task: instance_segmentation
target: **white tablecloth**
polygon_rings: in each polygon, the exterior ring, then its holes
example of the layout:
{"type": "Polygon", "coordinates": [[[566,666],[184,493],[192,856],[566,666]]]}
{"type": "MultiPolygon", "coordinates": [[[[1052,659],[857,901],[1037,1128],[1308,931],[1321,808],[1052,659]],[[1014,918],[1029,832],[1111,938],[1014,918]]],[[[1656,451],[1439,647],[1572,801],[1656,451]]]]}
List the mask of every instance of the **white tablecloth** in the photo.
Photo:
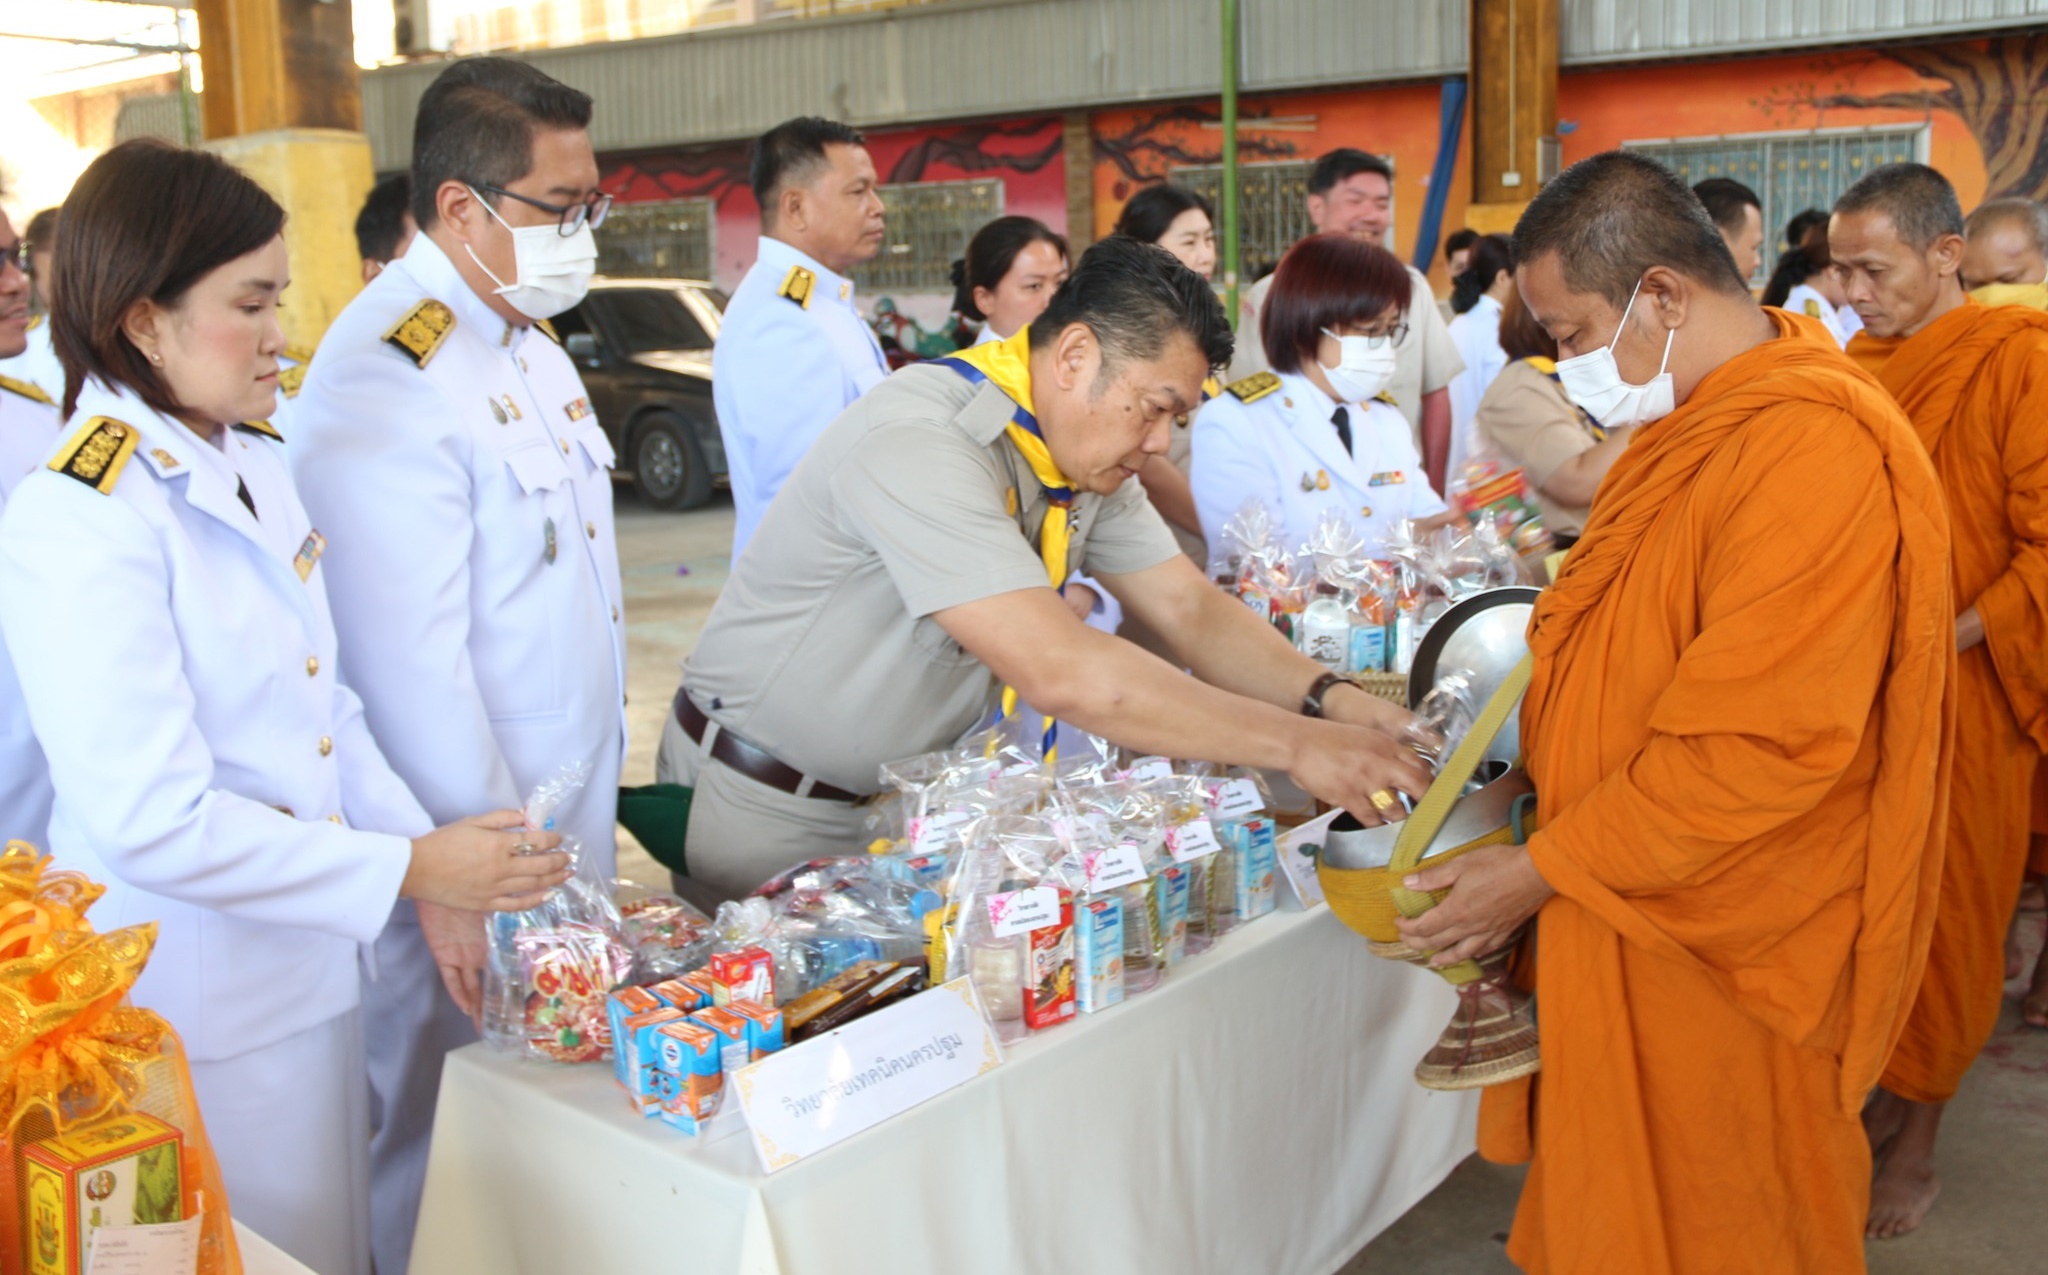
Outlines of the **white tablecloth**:
{"type": "Polygon", "coordinates": [[[1450,1019],[1456,1000],[1446,984],[1422,970],[1371,958],[1362,940],[1323,908],[1268,916],[1243,927],[1144,996],[1013,1046],[998,1069],[771,1177],[762,1175],[746,1133],[701,1145],[633,1112],[605,1066],[560,1067],[509,1060],[473,1046],[448,1058],[412,1269],[415,1275],[685,1272],[748,1275],[1041,1275],[1052,1271],[1190,1275],[1328,1275],[1431,1190],[1473,1149],[1477,1098],[1421,1090],[1411,1070],[1450,1019]]]}

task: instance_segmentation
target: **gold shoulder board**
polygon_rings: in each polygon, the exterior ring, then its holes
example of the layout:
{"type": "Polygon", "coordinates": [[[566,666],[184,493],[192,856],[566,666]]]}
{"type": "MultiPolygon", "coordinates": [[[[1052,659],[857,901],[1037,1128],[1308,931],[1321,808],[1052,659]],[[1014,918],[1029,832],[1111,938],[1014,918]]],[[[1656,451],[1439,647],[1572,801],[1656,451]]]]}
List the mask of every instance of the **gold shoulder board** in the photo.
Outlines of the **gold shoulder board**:
{"type": "Polygon", "coordinates": [[[1809,298],[1804,302],[1804,309],[1807,316],[1816,319],[1823,318],[1821,304],[1817,299],[1809,298]]]}
{"type": "Polygon", "coordinates": [[[43,314],[39,313],[30,317],[25,330],[31,332],[37,330],[43,323],[47,316],[43,314]]]}
{"type": "Polygon", "coordinates": [[[30,382],[6,376],[0,374],[0,388],[36,402],[49,406],[55,406],[54,401],[41,388],[30,382]]]}
{"type": "Polygon", "coordinates": [[[281,434],[267,421],[252,421],[239,422],[235,428],[280,442],[284,441],[281,434]]]}
{"type": "Polygon", "coordinates": [[[103,494],[111,494],[123,469],[140,442],[140,433],[134,427],[108,417],[94,417],[73,434],[49,463],[49,469],[70,476],[95,488],[103,494]]]}
{"type": "Polygon", "coordinates": [[[429,298],[414,307],[384,334],[383,340],[401,350],[421,368],[426,367],[457,323],[452,310],[442,302],[429,298]]]}
{"type": "Polygon", "coordinates": [[[1230,394],[1247,404],[1254,402],[1277,391],[1282,383],[1275,373],[1264,371],[1232,383],[1226,388],[1230,394]]]}
{"type": "Polygon", "coordinates": [[[815,275],[802,265],[792,265],[777,294],[807,310],[815,284],[815,275]]]}
{"type": "Polygon", "coordinates": [[[1390,391],[1382,391],[1376,395],[1372,401],[1381,403],[1398,408],[1398,402],[1390,391]]]}
{"type": "Polygon", "coordinates": [[[302,365],[311,361],[315,353],[315,348],[296,344],[288,344],[283,352],[283,357],[302,365]]]}
{"type": "Polygon", "coordinates": [[[562,340],[550,321],[544,319],[535,321],[534,327],[541,332],[550,340],[558,345],[562,345],[562,340]]]}
{"type": "Polygon", "coordinates": [[[308,369],[306,364],[302,363],[294,366],[279,368],[278,381],[279,389],[287,399],[295,398],[302,388],[308,369]]]}

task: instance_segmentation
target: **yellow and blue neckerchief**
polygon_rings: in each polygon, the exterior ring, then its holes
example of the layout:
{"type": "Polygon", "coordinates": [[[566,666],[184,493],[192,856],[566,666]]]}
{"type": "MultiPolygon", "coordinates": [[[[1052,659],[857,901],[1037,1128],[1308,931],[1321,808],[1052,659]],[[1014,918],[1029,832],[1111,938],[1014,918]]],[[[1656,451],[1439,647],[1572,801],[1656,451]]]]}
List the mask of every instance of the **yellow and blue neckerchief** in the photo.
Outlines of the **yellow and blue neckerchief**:
{"type": "MultiPolygon", "coordinates": [[[[1034,415],[1029,364],[1029,331],[1028,326],[1004,341],[986,343],[936,361],[975,383],[991,383],[1011,400],[1014,412],[1005,433],[1047,493],[1050,506],[1041,525],[1038,548],[1052,589],[1059,590],[1066,581],[1070,545],[1070,518],[1075,492],[1051,456],[1034,415]]],[[[1043,756],[1049,766],[1056,758],[1056,722],[1050,715],[1044,719],[1043,756]]],[[[1016,711],[1018,696],[1014,687],[1005,686],[1002,695],[999,720],[1016,711]]]]}
{"type": "MultiPolygon", "coordinates": [[[[1556,370],[1556,361],[1542,356],[1531,356],[1523,360],[1530,366],[1551,379],[1562,387],[1562,380],[1556,370]]],[[[1605,441],[1608,433],[1593,416],[1573,401],[1572,405],[1579,418],[1597,441],[1605,441]]]]}

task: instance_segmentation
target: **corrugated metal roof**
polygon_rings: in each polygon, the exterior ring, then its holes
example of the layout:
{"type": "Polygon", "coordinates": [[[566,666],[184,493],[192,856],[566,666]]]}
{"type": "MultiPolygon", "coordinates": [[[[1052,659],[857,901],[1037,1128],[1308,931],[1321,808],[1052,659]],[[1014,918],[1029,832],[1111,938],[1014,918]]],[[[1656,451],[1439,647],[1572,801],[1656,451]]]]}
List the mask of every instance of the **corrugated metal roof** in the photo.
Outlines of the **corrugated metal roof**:
{"type": "MultiPolygon", "coordinates": [[[[766,24],[517,55],[599,99],[591,136],[600,152],[614,152],[748,138],[794,115],[818,113],[864,126],[1064,111],[1138,101],[1214,95],[1221,81],[1216,0],[961,0],[856,17],[766,24]]],[[[1844,45],[2036,25],[2048,19],[2048,0],[1561,0],[1560,58],[1569,65],[1844,45]]],[[[1245,92],[1433,77],[1462,72],[1466,63],[1466,0],[1241,0],[1243,88],[1245,92]]],[[[409,163],[414,105],[443,64],[423,61],[364,73],[365,124],[380,171],[409,163]]]]}

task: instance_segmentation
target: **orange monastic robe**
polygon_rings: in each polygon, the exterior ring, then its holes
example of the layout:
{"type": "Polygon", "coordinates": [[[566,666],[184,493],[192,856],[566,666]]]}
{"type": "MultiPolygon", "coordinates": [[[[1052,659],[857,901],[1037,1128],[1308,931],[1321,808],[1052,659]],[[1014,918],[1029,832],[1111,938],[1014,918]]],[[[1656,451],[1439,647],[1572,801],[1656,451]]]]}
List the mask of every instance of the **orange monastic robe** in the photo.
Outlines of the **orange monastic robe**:
{"type": "Polygon", "coordinates": [[[1507,1251],[1527,1271],[1646,1275],[1706,1272],[1801,1275],[1861,1270],[1871,1162],[1858,1115],[1903,1021],[1931,933],[1952,714],[1947,688],[1954,662],[1946,522],[1937,480],[1903,413],[1812,321],[1768,310],[1780,336],[1716,369],[1672,416],[1641,430],[1600,489],[1585,534],[1530,625],[1536,670],[1521,717],[1526,756],[1541,799],[1542,828],[1528,848],[1556,895],[1538,914],[1532,948],[1544,1069],[1530,1080],[1486,1091],[1480,1149],[1492,1160],[1533,1159],[1507,1251]]]}
{"type": "Polygon", "coordinates": [[[2041,747],[2048,747],[2048,315],[2019,306],[1986,307],[1970,302],[1951,310],[1908,339],[1857,336],[1851,347],[1861,358],[1886,355],[1875,374],[1910,416],[1942,483],[1952,528],[1955,611],[1976,607],[1985,624],[1986,642],[1960,655],[1957,679],[1958,736],[1944,871],[1933,944],[1919,997],[1883,1082],[1890,1091],[1917,1102],[1947,1101],[1994,1030],[2003,1000],[2005,939],[2027,866],[2033,787],[2041,747]]]}

